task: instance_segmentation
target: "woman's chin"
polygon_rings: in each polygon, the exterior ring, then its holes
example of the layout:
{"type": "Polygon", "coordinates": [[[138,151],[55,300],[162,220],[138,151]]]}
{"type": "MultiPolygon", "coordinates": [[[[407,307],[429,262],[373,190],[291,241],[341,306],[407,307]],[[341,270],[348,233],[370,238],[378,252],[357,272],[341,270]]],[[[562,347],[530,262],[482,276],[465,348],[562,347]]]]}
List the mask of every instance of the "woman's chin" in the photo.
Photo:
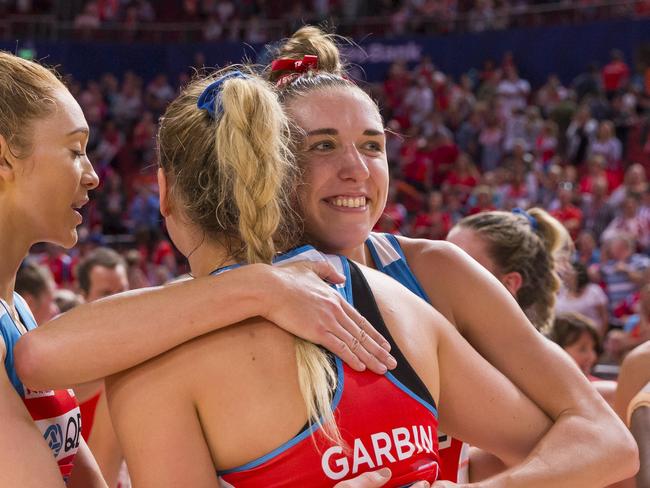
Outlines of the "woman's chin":
{"type": "Polygon", "coordinates": [[[78,240],[78,233],[76,227],[71,229],[68,234],[55,239],[47,241],[57,245],[58,245],[66,249],[71,249],[77,244],[78,240]]]}

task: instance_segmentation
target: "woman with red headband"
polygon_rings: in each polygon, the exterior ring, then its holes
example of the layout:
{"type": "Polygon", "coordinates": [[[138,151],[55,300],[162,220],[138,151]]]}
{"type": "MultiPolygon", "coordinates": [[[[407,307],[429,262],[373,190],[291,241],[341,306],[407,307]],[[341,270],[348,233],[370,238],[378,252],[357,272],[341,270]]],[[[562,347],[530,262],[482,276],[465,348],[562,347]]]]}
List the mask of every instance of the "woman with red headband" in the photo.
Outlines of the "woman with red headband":
{"type": "MultiPolygon", "coordinates": [[[[304,27],[281,45],[277,54],[285,70],[269,69],[269,79],[276,84],[286,110],[300,133],[297,153],[304,180],[300,188],[299,204],[309,242],[325,252],[339,253],[392,276],[443,314],[480,353],[526,393],[554,421],[554,425],[536,449],[534,461],[520,469],[542,486],[603,486],[633,473],[637,466],[635,444],[622,424],[566,357],[538,333],[512,297],[491,274],[477,267],[467,255],[447,243],[370,233],[384,209],[388,187],[388,173],[383,130],[375,132],[366,121],[378,116],[377,108],[366,103],[368,96],[346,79],[337,47],[330,37],[313,27],[304,27]],[[317,69],[304,70],[304,61],[296,70],[285,60],[302,61],[306,55],[317,56],[317,69]],[[554,466],[549,470],[538,470],[539,465],[554,466]]],[[[446,451],[442,450],[444,477],[451,480],[457,479],[458,451],[450,447],[450,463],[445,465],[446,451]]],[[[497,479],[506,480],[512,475],[507,472],[497,479]]]]}

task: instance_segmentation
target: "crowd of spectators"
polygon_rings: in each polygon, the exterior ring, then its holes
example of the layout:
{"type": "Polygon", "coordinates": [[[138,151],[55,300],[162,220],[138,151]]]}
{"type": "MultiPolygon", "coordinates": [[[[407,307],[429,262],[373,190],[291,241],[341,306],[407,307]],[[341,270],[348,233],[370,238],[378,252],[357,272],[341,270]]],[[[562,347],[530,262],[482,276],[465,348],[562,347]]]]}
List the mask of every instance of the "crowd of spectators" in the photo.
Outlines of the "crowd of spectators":
{"type": "Polygon", "coordinates": [[[57,16],[59,26],[65,21],[69,24],[68,32],[90,38],[102,38],[101,32],[109,32],[112,38],[155,40],[156,34],[175,35],[185,40],[243,40],[250,43],[265,42],[293,32],[302,23],[334,22],[340,34],[355,36],[369,32],[386,37],[407,34],[444,34],[452,32],[480,32],[522,26],[583,22],[597,19],[647,16],[650,12],[650,0],[584,0],[574,3],[558,0],[318,0],[291,1],[287,0],[160,0],[79,0],[72,2],[55,2],[51,0],[0,0],[0,13],[25,15],[30,13],[51,14],[57,16]],[[169,28],[174,24],[178,25],[178,29],[169,28]]]}
{"type": "MultiPolygon", "coordinates": [[[[431,59],[424,58],[416,67],[394,62],[383,82],[366,87],[379,102],[387,127],[387,150],[392,180],[388,205],[375,230],[431,239],[442,239],[461,217],[488,210],[542,206],[565,225],[575,241],[574,263],[584,268],[563,270],[564,286],[557,306],[563,310],[578,310],[595,320],[603,337],[611,326],[619,328],[606,343],[606,352],[614,362],[635,344],[650,338],[650,292],[646,287],[650,282],[650,188],[647,177],[650,166],[650,73],[631,69],[621,53],[613,50],[610,62],[601,69],[592,66],[566,86],[552,73],[541,87],[533,87],[518,70],[516,60],[508,53],[497,63],[488,61],[481,67],[455,79],[437,68],[431,59]]],[[[102,181],[85,210],[80,243],[71,253],[50,245],[35,249],[39,260],[50,268],[59,288],[73,285],[75,263],[96,246],[110,245],[122,251],[127,261],[131,287],[164,283],[187,270],[162,230],[155,180],[157,118],[190,75],[190,69],[173,80],[162,74],[146,81],[130,71],[120,79],[109,73],[84,85],[69,77],[69,85],[84,111],[92,131],[87,151],[102,181]]],[[[194,61],[200,67],[200,55],[194,61]]]]}

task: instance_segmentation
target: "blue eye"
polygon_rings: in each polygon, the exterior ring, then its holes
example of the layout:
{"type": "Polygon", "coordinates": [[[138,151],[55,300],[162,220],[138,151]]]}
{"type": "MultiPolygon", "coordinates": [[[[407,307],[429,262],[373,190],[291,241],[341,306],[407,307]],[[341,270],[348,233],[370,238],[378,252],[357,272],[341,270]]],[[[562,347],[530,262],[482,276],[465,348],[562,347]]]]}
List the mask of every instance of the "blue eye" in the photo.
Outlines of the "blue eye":
{"type": "Polygon", "coordinates": [[[332,149],[335,145],[330,141],[322,141],[312,145],[309,150],[316,150],[320,151],[332,149]]]}
{"type": "Polygon", "coordinates": [[[373,151],[380,152],[383,150],[383,145],[377,142],[375,142],[371,141],[366,144],[366,146],[369,150],[373,151]]]}

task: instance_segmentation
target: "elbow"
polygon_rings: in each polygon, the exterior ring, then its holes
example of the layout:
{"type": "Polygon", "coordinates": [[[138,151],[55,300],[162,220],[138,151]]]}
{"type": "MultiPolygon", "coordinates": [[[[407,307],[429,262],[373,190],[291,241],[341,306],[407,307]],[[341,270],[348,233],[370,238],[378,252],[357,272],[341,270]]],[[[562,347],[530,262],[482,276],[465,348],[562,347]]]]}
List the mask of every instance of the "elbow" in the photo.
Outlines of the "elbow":
{"type": "Polygon", "coordinates": [[[42,390],[49,387],[38,380],[42,372],[39,367],[43,362],[38,360],[42,355],[38,352],[39,348],[39,341],[33,334],[27,333],[18,340],[13,350],[14,356],[14,365],[17,373],[20,379],[25,386],[33,390],[42,390]]]}
{"type": "Polygon", "coordinates": [[[633,477],[638,471],[640,466],[639,451],[636,441],[628,429],[623,426],[621,421],[619,431],[616,438],[610,440],[609,446],[609,461],[617,472],[619,480],[625,479],[633,477]]]}
{"type": "Polygon", "coordinates": [[[627,448],[624,455],[627,457],[629,466],[628,467],[628,473],[630,477],[635,475],[639,471],[640,465],[639,449],[637,444],[633,437],[630,434],[627,444],[627,448]]]}

